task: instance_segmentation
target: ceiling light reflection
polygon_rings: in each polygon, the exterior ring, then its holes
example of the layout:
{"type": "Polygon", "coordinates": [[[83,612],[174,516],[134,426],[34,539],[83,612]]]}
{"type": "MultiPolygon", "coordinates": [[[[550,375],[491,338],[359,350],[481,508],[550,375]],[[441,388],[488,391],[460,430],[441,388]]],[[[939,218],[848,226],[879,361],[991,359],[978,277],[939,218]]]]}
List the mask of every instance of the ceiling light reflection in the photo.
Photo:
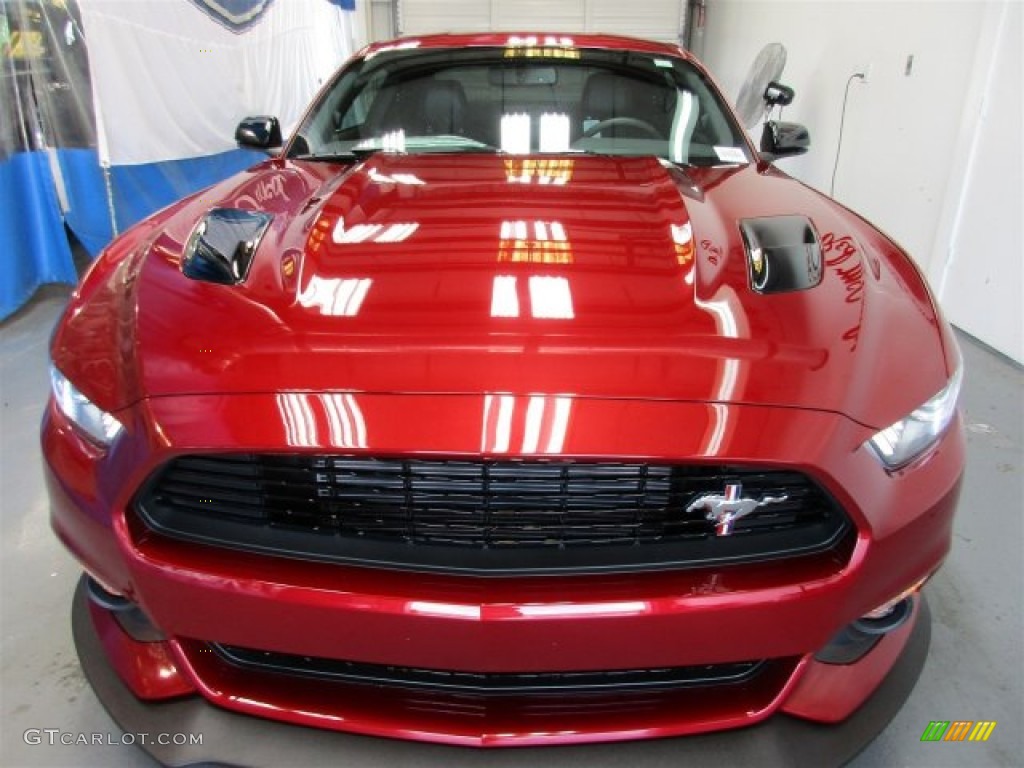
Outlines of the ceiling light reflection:
{"type": "Polygon", "coordinates": [[[499,236],[498,262],[553,264],[573,264],[573,253],[564,227],[561,222],[536,220],[531,223],[520,221],[502,221],[499,236]],[[527,237],[532,234],[532,238],[527,237]]]}
{"type": "Polygon", "coordinates": [[[368,61],[374,57],[382,53],[399,50],[405,50],[417,48],[422,44],[417,40],[409,40],[393,44],[384,45],[372,51],[365,56],[365,60],[368,61]]]}
{"type": "Polygon", "coordinates": [[[314,274],[305,289],[300,292],[297,298],[299,304],[307,308],[319,308],[321,315],[353,317],[357,315],[373,282],[372,278],[322,278],[314,274]]]}
{"type": "Polygon", "coordinates": [[[335,393],[321,396],[322,403],[326,413],[332,446],[346,448],[367,448],[365,419],[352,394],[339,394],[335,393]]]}
{"type": "MultiPolygon", "coordinates": [[[[563,277],[533,275],[529,277],[528,283],[530,316],[536,319],[575,319],[571,289],[568,279],[563,277]]],[[[517,276],[499,275],[493,278],[491,308],[490,313],[493,318],[520,318],[520,305],[518,293],[517,276]]]]}
{"type": "Polygon", "coordinates": [[[554,618],[559,617],[600,616],[619,615],[635,615],[647,613],[652,609],[648,601],[625,601],[601,603],[585,604],[577,603],[524,605],[517,608],[522,616],[554,618]]]}
{"type": "Polygon", "coordinates": [[[531,120],[529,115],[525,113],[514,113],[510,114],[503,114],[500,121],[500,150],[512,154],[530,154],[530,146],[531,120]]]}
{"type": "Polygon", "coordinates": [[[312,228],[306,244],[308,250],[313,253],[318,252],[326,236],[327,231],[331,228],[330,218],[321,214],[312,228]]]}
{"type": "Polygon", "coordinates": [[[515,276],[498,275],[494,277],[492,288],[491,316],[496,318],[501,317],[520,317],[519,302],[517,292],[517,280],[515,276]]]}
{"type": "Polygon", "coordinates": [[[307,396],[299,394],[278,394],[276,398],[277,404],[285,429],[285,440],[287,445],[297,447],[313,447],[319,445],[317,431],[317,425],[307,396]]]}
{"type": "Polygon", "coordinates": [[[481,451],[485,453],[508,453],[513,443],[521,440],[519,454],[562,454],[572,414],[573,398],[565,395],[533,395],[525,397],[503,394],[484,396],[481,438],[481,451]],[[519,408],[525,400],[525,409],[519,408]]]}
{"type": "Polygon", "coordinates": [[[564,277],[532,276],[528,279],[531,304],[531,313],[533,317],[544,319],[574,319],[574,312],[571,292],[568,280],[564,277]]]}
{"type": "Polygon", "coordinates": [[[484,401],[484,407],[481,440],[481,451],[485,453],[507,453],[510,446],[512,417],[515,407],[515,397],[511,395],[486,395],[484,401]]]}
{"type": "Polygon", "coordinates": [[[380,243],[394,243],[401,242],[409,238],[419,227],[419,222],[409,222],[405,223],[396,223],[388,225],[383,231],[374,238],[373,242],[380,243]]]}
{"type": "Polygon", "coordinates": [[[283,393],[276,396],[276,402],[285,431],[285,441],[288,446],[299,447],[367,448],[367,429],[363,414],[354,395],[347,393],[312,394],[300,393],[283,393]],[[325,422],[327,427],[327,441],[325,445],[321,437],[325,422]]]}
{"type": "MultiPolygon", "coordinates": [[[[734,357],[724,357],[718,364],[717,385],[713,400],[714,422],[710,427],[704,449],[704,454],[714,456],[720,453],[726,438],[730,435],[729,424],[731,411],[729,405],[733,399],[738,387],[741,370],[741,361],[734,357]]],[[[726,338],[749,338],[749,331],[746,315],[742,304],[731,287],[723,287],[720,291],[721,298],[705,301],[695,297],[696,305],[713,316],[718,334],[726,338]]]]}
{"type": "Polygon", "coordinates": [[[410,173],[398,173],[384,174],[375,168],[369,168],[368,176],[373,182],[381,184],[395,184],[415,186],[425,185],[424,181],[414,174],[410,173]]]}
{"type": "Polygon", "coordinates": [[[419,229],[419,222],[394,222],[389,224],[375,223],[371,224],[367,223],[358,224],[347,228],[344,219],[339,218],[333,229],[332,238],[336,244],[353,244],[365,242],[384,243],[393,243],[405,241],[419,229]]]}
{"type": "Polygon", "coordinates": [[[690,142],[696,122],[690,118],[694,116],[693,108],[694,98],[691,92],[684,90],[679,90],[679,97],[677,103],[676,112],[671,131],[672,135],[671,158],[674,162],[683,163],[688,160],[690,142]]]}
{"type": "Polygon", "coordinates": [[[547,35],[543,36],[531,35],[525,36],[511,35],[507,40],[504,54],[506,58],[520,57],[539,58],[579,59],[581,54],[575,46],[573,38],[566,36],[547,35]]]}
{"type": "Polygon", "coordinates": [[[550,159],[528,158],[504,159],[504,165],[507,182],[526,184],[535,183],[543,185],[565,185],[571,180],[575,162],[573,158],[554,158],[550,159]]]}
{"type": "Polygon", "coordinates": [[[546,152],[551,153],[568,151],[570,144],[570,120],[568,115],[563,113],[543,113],[540,118],[540,134],[539,138],[540,152],[546,152]]]}
{"type": "Polygon", "coordinates": [[[343,220],[339,219],[335,227],[333,239],[335,243],[346,244],[357,243],[365,241],[371,238],[380,232],[384,228],[384,224],[359,224],[346,229],[343,220]]]}
{"type": "Polygon", "coordinates": [[[674,224],[670,224],[670,233],[673,241],[678,263],[682,266],[685,266],[692,262],[695,255],[695,245],[692,230],[692,223],[686,222],[680,225],[674,224]]]}
{"type": "Polygon", "coordinates": [[[524,434],[522,448],[522,453],[531,453],[558,454],[562,452],[565,438],[567,432],[573,399],[566,396],[531,396],[526,410],[524,434]]]}
{"type": "Polygon", "coordinates": [[[396,130],[384,133],[380,137],[380,147],[382,151],[400,153],[405,152],[405,133],[404,129],[396,129],[396,130]]]}
{"type": "Polygon", "coordinates": [[[411,613],[449,618],[472,619],[480,620],[482,613],[481,605],[474,605],[430,602],[426,601],[409,601],[406,605],[406,610],[411,613]]]}

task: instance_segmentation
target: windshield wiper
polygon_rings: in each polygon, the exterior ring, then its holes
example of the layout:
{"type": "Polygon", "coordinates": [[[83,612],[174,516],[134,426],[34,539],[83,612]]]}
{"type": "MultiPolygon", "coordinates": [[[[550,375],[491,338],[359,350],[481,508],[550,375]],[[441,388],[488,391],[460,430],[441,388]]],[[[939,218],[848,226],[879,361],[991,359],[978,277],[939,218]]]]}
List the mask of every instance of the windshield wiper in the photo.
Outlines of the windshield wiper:
{"type": "Polygon", "coordinates": [[[503,154],[503,151],[498,148],[482,144],[480,145],[437,145],[433,146],[427,145],[414,148],[413,154],[503,154]]]}
{"type": "Polygon", "coordinates": [[[729,161],[724,161],[716,158],[705,157],[701,158],[692,158],[686,161],[677,161],[666,158],[662,158],[668,163],[684,169],[693,168],[728,167],[746,165],[750,163],[749,159],[729,161]]]}
{"type": "Polygon", "coordinates": [[[291,156],[289,159],[297,160],[327,162],[354,162],[363,160],[383,150],[380,148],[357,148],[348,150],[320,153],[310,153],[291,156]]]}
{"type": "Polygon", "coordinates": [[[499,154],[502,150],[486,145],[457,146],[442,146],[416,146],[404,152],[397,152],[380,148],[359,148],[341,151],[292,155],[289,159],[296,160],[320,162],[355,162],[364,160],[378,153],[406,155],[411,154],[427,155],[432,154],[499,154]]]}

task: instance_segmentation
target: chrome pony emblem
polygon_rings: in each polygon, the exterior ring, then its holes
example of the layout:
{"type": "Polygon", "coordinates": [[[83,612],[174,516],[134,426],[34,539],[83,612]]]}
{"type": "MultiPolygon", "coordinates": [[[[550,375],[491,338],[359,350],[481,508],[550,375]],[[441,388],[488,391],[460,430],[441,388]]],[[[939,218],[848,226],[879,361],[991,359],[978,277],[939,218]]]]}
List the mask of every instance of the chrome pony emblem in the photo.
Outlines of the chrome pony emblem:
{"type": "Polygon", "coordinates": [[[686,509],[688,513],[700,510],[706,510],[705,518],[714,523],[717,536],[729,536],[733,531],[733,526],[736,521],[748,515],[759,507],[784,502],[789,498],[785,495],[777,497],[765,496],[759,500],[741,497],[742,484],[726,484],[724,494],[703,494],[696,498],[686,509]]]}

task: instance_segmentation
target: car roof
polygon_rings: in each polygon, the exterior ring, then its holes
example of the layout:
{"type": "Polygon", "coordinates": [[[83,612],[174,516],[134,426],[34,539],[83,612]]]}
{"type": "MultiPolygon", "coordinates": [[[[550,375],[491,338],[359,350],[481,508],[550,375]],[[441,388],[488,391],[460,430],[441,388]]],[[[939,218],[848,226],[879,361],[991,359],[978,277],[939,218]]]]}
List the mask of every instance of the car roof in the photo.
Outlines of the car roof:
{"type": "Polygon", "coordinates": [[[459,33],[434,34],[419,36],[406,36],[390,40],[373,43],[364,48],[359,55],[365,55],[394,49],[398,47],[428,49],[462,47],[519,47],[524,46],[588,48],[656,53],[691,59],[689,55],[677,45],[618,35],[598,34],[577,34],[562,32],[550,32],[527,31],[523,32],[459,33]]]}

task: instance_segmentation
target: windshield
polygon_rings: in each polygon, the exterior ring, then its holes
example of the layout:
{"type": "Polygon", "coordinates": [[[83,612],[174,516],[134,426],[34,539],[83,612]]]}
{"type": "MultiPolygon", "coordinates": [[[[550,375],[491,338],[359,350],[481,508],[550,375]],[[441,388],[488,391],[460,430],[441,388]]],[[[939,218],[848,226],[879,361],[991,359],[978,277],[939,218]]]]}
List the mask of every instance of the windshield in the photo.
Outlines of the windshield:
{"type": "Polygon", "coordinates": [[[345,68],[319,99],[299,129],[288,153],[293,157],[338,157],[382,150],[412,153],[435,152],[502,152],[518,154],[581,152],[614,155],[654,155],[679,164],[709,165],[750,161],[740,130],[707,80],[685,60],[657,54],[564,47],[522,47],[392,50],[369,55],[345,68]]]}

